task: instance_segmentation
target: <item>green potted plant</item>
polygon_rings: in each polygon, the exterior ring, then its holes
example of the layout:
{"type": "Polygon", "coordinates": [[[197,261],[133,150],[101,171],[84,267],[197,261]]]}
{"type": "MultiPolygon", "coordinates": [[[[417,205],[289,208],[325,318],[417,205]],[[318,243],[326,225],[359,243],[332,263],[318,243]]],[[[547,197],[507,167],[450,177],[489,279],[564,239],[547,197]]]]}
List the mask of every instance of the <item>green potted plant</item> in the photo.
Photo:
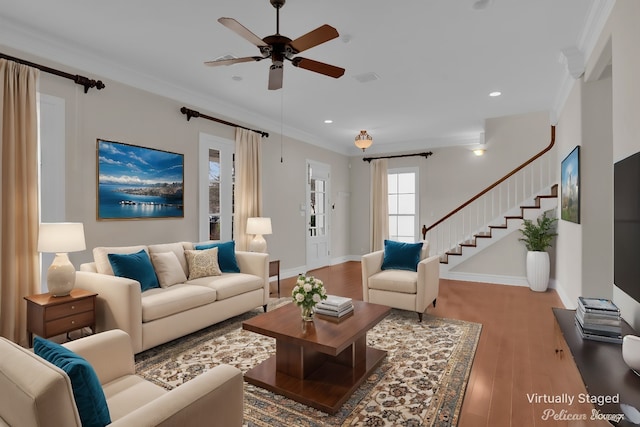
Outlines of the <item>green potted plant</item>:
{"type": "Polygon", "coordinates": [[[527,256],[526,265],[527,279],[531,290],[539,292],[543,292],[547,289],[549,280],[550,266],[549,256],[546,251],[552,244],[553,238],[558,235],[555,231],[555,224],[558,218],[548,217],[546,211],[542,216],[537,218],[535,222],[531,220],[525,219],[523,226],[520,230],[523,237],[518,240],[524,242],[528,251],[527,256]]]}

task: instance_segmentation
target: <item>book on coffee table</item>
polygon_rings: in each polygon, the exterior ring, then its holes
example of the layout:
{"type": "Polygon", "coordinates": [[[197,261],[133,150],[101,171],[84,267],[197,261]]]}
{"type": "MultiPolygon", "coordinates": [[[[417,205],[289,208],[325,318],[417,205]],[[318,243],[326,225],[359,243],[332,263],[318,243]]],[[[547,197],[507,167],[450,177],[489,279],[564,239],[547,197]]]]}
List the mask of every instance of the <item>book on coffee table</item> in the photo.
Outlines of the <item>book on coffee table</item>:
{"type": "Polygon", "coordinates": [[[335,323],[339,323],[346,319],[351,318],[354,314],[354,310],[352,309],[340,316],[323,314],[316,311],[315,316],[319,318],[320,319],[329,321],[335,323]]]}
{"type": "Polygon", "coordinates": [[[340,311],[344,309],[349,307],[353,307],[353,302],[351,298],[338,296],[334,295],[327,295],[327,299],[323,300],[315,306],[326,310],[336,311],[340,311]]]}
{"type": "Polygon", "coordinates": [[[343,308],[339,310],[335,310],[323,308],[318,305],[317,305],[315,309],[315,313],[322,314],[328,316],[338,317],[342,317],[348,314],[354,310],[354,309],[353,305],[350,305],[343,308]]]}

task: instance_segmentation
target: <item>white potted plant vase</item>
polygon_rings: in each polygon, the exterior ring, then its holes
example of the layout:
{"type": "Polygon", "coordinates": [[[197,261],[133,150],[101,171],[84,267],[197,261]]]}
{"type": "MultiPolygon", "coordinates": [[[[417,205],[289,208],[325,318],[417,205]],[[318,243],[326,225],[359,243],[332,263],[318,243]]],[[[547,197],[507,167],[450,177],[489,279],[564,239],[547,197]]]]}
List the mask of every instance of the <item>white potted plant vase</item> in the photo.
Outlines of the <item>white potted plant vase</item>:
{"type": "Polygon", "coordinates": [[[526,259],[526,268],[527,280],[532,291],[543,292],[547,290],[550,272],[550,263],[549,254],[544,251],[528,251],[526,259]]]}
{"type": "Polygon", "coordinates": [[[520,230],[522,236],[519,240],[524,242],[527,249],[526,266],[526,274],[530,289],[537,292],[543,292],[547,290],[550,274],[550,262],[549,255],[545,250],[552,245],[552,240],[557,234],[554,229],[554,225],[558,218],[547,217],[546,212],[534,222],[528,219],[524,220],[523,226],[520,230]]]}

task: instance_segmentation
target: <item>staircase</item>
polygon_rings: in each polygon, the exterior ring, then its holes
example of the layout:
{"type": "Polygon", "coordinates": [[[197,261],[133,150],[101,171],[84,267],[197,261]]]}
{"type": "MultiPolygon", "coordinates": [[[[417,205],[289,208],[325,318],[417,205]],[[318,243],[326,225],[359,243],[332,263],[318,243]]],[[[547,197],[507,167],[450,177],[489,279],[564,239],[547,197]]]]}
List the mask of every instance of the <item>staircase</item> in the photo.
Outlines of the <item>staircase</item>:
{"type": "Polygon", "coordinates": [[[482,250],[519,229],[525,219],[534,219],[556,206],[558,202],[558,186],[556,182],[556,171],[557,165],[554,157],[548,154],[555,144],[555,127],[551,126],[551,142],[546,148],[470,199],[428,227],[423,226],[422,230],[423,238],[429,241],[432,255],[440,255],[441,271],[447,271],[482,250]]]}
{"type": "Polygon", "coordinates": [[[480,230],[469,239],[461,242],[451,249],[442,254],[440,258],[440,262],[446,271],[457,265],[500,240],[515,231],[519,230],[522,226],[525,219],[534,220],[548,210],[554,209],[557,205],[558,191],[558,185],[554,184],[547,190],[538,195],[529,202],[520,206],[514,211],[506,213],[496,225],[487,225],[485,229],[480,230]]]}

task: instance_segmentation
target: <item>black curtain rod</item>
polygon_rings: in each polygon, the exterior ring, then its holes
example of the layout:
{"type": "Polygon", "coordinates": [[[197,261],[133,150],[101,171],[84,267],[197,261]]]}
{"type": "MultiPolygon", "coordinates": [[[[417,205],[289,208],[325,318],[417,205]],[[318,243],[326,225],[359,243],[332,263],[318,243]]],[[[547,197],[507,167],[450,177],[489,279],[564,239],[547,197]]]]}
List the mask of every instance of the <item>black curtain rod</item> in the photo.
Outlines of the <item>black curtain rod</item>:
{"type": "Polygon", "coordinates": [[[372,157],[367,157],[363,158],[363,161],[366,161],[370,163],[373,160],[380,159],[399,158],[406,157],[421,156],[427,158],[433,154],[432,152],[424,152],[420,153],[409,154],[393,155],[388,156],[372,157]]]}
{"type": "Polygon", "coordinates": [[[269,138],[269,134],[268,132],[252,129],[227,121],[206,115],[194,110],[188,108],[183,106],[180,110],[181,113],[187,115],[187,122],[193,117],[199,117],[230,126],[237,127],[248,130],[258,133],[263,137],[269,138]]]}
{"type": "Polygon", "coordinates": [[[90,79],[84,76],[76,75],[34,63],[14,57],[1,53],[0,54],[0,58],[6,59],[15,62],[35,68],[48,73],[72,80],[77,84],[84,86],[84,92],[87,93],[90,88],[95,88],[98,90],[105,88],[105,84],[100,80],[90,79]]]}

